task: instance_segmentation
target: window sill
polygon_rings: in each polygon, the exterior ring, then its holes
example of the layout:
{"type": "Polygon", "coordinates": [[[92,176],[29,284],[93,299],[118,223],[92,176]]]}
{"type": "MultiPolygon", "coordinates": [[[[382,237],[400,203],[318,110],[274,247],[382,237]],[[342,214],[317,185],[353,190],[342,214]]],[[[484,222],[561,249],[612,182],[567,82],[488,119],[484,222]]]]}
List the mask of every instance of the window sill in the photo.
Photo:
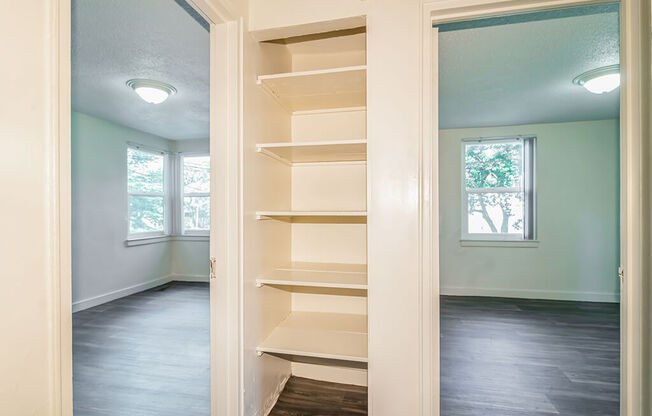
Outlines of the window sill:
{"type": "Polygon", "coordinates": [[[189,235],[175,235],[170,237],[171,240],[176,241],[187,241],[204,242],[208,242],[209,240],[209,235],[195,235],[191,234],[189,235]]]}
{"type": "Polygon", "coordinates": [[[519,248],[536,248],[540,245],[538,240],[460,240],[460,247],[496,247],[519,248]]]}
{"type": "Polygon", "coordinates": [[[160,243],[171,241],[184,241],[205,242],[209,241],[209,235],[164,235],[162,236],[158,236],[138,237],[128,238],[125,242],[125,246],[129,247],[136,246],[160,243]]]}
{"type": "Polygon", "coordinates": [[[169,235],[160,235],[158,236],[134,237],[130,237],[125,240],[125,244],[127,247],[143,245],[159,243],[169,241],[170,237],[169,235]]]}

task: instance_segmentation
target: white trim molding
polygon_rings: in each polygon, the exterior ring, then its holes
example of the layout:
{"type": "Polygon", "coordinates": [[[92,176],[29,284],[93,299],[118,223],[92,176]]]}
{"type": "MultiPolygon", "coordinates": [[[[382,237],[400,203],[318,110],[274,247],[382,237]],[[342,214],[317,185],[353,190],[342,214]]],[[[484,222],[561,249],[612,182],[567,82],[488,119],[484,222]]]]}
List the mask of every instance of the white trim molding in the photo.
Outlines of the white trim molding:
{"type": "Polygon", "coordinates": [[[178,241],[201,242],[209,242],[209,235],[163,235],[161,236],[153,236],[136,238],[132,238],[128,239],[124,242],[127,247],[160,243],[171,241],[178,241]]]}
{"type": "Polygon", "coordinates": [[[460,240],[460,247],[496,247],[519,248],[536,248],[540,245],[538,240],[460,240]]]}
{"type": "Polygon", "coordinates": [[[571,301],[616,303],[620,301],[620,293],[596,292],[558,291],[531,289],[491,288],[465,287],[440,287],[440,295],[457,296],[499,297],[506,298],[543,299],[548,300],[571,301]]]}
{"type": "Polygon", "coordinates": [[[279,384],[272,395],[266,399],[262,409],[256,413],[260,416],[267,416],[270,414],[278,400],[286,385],[289,380],[290,376],[290,375],[284,377],[279,384]]]}
{"type": "Polygon", "coordinates": [[[174,273],[170,275],[171,281],[188,282],[204,282],[208,283],[210,279],[208,273],[204,274],[174,274],[174,273]]]}
{"type": "Polygon", "coordinates": [[[162,277],[150,280],[145,282],[120,289],[108,292],[104,294],[95,296],[77,301],[72,304],[72,311],[73,313],[106,303],[111,301],[156,287],[168,283],[173,280],[173,275],[167,275],[162,277]]]}

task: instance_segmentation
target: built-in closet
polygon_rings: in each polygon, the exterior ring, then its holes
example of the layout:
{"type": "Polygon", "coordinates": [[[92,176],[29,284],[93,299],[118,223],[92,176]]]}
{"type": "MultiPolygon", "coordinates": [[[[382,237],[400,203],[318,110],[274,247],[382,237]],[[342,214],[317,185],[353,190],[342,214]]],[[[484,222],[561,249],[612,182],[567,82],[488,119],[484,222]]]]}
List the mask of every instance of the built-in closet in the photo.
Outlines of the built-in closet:
{"type": "Polygon", "coordinates": [[[249,136],[255,138],[246,143],[244,151],[245,233],[244,255],[245,407],[254,403],[258,408],[244,409],[252,414],[268,412],[290,375],[347,384],[367,385],[367,289],[366,82],[366,33],[363,27],[259,42],[265,60],[257,65],[256,84],[266,116],[249,136]]]}

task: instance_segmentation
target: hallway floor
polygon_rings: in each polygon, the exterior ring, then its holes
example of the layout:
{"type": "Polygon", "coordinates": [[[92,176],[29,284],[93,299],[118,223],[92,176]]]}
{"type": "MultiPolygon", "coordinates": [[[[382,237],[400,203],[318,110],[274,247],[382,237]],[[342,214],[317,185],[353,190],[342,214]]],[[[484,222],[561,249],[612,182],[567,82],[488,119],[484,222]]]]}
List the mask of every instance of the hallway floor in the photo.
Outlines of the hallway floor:
{"type": "Polygon", "coordinates": [[[208,283],[173,282],[166,285],[129,296],[73,314],[73,358],[74,416],[208,416],[210,412],[209,350],[209,298],[208,283]]]}

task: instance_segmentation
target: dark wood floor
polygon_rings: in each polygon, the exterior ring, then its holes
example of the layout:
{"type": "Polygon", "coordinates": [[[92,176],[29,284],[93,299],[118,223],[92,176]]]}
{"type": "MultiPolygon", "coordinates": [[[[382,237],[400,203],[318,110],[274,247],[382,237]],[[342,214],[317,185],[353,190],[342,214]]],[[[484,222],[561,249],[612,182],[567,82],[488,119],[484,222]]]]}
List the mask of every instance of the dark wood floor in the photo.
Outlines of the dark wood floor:
{"type": "Polygon", "coordinates": [[[441,416],[537,416],[552,415],[575,416],[616,416],[619,412],[619,306],[615,304],[514,299],[461,297],[441,297],[441,416]]]}
{"type": "MultiPolygon", "coordinates": [[[[617,416],[619,407],[619,307],[615,304],[462,297],[441,297],[441,416],[617,416]]],[[[75,416],[209,416],[209,309],[207,284],[174,283],[73,314],[74,394],[75,416]]],[[[366,414],[366,388],[321,382],[293,377],[288,383],[270,416],[342,416],[366,414]]]]}
{"type": "Polygon", "coordinates": [[[209,351],[209,292],[207,283],[174,283],[136,294],[73,314],[73,350],[74,416],[208,416],[210,412],[209,351]]]}
{"type": "Polygon", "coordinates": [[[269,416],[348,416],[367,415],[367,388],[363,387],[319,381],[296,377],[291,377],[269,416]]]}
{"type": "MultiPolygon", "coordinates": [[[[619,412],[619,306],[615,304],[474,297],[452,297],[442,296],[441,304],[441,416],[616,416],[619,412]]],[[[366,414],[365,388],[325,383],[313,386],[311,381],[291,379],[271,415],[282,416],[353,415],[366,414]],[[356,407],[350,410],[352,401],[356,407]]]]}

